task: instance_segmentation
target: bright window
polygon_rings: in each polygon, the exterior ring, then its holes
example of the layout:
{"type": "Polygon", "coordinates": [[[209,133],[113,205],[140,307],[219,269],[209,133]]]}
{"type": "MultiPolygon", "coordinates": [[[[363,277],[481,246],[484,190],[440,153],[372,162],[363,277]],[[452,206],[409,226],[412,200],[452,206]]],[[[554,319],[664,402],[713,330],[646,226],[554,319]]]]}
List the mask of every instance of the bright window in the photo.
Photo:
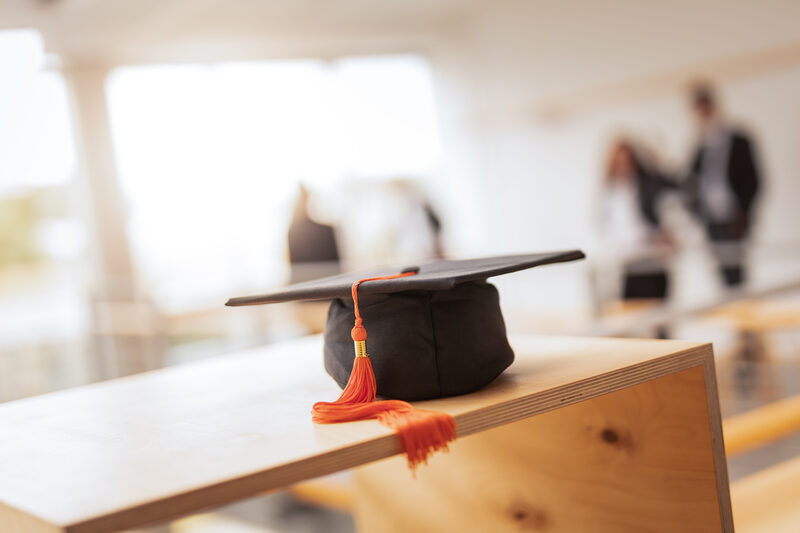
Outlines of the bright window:
{"type": "Polygon", "coordinates": [[[286,232],[299,182],[333,201],[352,180],[375,180],[432,175],[436,171],[440,150],[431,76],[427,63],[418,56],[347,57],[331,62],[308,60],[117,68],[109,78],[108,91],[113,136],[120,177],[129,208],[129,229],[139,271],[160,304],[170,309],[214,301],[235,291],[281,283],[287,276],[286,232]]]}
{"type": "Polygon", "coordinates": [[[86,232],[74,188],[76,159],[66,87],[61,74],[48,66],[54,61],[45,54],[41,35],[33,30],[0,30],[0,401],[36,394],[85,381],[82,365],[73,364],[82,357],[89,320],[84,279],[85,269],[86,232]]]}

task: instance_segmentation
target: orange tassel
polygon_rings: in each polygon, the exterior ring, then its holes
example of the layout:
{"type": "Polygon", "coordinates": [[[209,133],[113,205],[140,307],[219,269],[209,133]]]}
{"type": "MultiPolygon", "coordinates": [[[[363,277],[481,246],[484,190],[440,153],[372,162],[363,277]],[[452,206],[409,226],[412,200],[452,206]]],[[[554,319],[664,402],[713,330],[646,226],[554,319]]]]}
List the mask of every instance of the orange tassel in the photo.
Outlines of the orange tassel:
{"type": "Polygon", "coordinates": [[[376,384],[373,369],[365,348],[366,332],[358,307],[357,288],[361,282],[379,279],[391,279],[412,275],[416,272],[407,272],[403,274],[360,280],[353,284],[352,291],[356,321],[351,333],[356,349],[356,355],[350,377],[340,397],[334,402],[317,402],[312,409],[313,421],[317,423],[335,423],[371,419],[376,419],[382,424],[396,431],[401,448],[406,454],[409,466],[413,471],[418,465],[426,463],[430,455],[436,451],[448,449],[448,443],[456,438],[456,424],[454,418],[446,413],[418,409],[406,402],[398,400],[375,401],[376,395],[376,384]]]}
{"type": "Polygon", "coordinates": [[[314,422],[327,423],[343,422],[362,419],[363,417],[348,418],[352,412],[354,404],[373,403],[376,397],[376,386],[375,377],[369,357],[356,357],[348,382],[338,400],[334,402],[319,402],[314,405],[312,413],[314,422]]]}

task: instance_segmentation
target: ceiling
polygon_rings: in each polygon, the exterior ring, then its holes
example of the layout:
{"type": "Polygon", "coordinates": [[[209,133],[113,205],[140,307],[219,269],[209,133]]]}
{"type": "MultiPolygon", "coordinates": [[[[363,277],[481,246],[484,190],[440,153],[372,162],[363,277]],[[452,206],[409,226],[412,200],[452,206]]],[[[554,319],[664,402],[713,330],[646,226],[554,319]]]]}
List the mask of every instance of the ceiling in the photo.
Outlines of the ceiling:
{"type": "Polygon", "coordinates": [[[73,60],[143,61],[187,57],[193,54],[203,58],[216,54],[239,55],[245,49],[252,51],[254,45],[274,48],[292,41],[310,46],[322,40],[346,42],[357,35],[362,40],[367,37],[379,42],[405,35],[432,34],[455,24],[476,2],[459,0],[136,0],[4,0],[0,5],[0,28],[35,28],[43,34],[47,50],[73,60]]]}

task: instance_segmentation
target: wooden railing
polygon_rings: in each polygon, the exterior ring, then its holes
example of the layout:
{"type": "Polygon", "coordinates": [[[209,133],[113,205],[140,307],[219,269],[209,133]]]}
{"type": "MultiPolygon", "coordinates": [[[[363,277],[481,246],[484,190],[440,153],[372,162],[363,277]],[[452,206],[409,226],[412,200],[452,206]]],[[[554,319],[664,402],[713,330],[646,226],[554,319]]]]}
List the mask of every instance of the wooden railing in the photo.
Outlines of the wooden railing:
{"type": "Polygon", "coordinates": [[[737,455],[771,443],[796,432],[800,432],[800,394],[725,419],[723,425],[726,453],[729,457],[737,455]]]}
{"type": "MultiPolygon", "coordinates": [[[[791,533],[800,531],[800,456],[752,474],[733,483],[731,487],[732,505],[736,530],[741,533],[791,533]]],[[[800,433],[800,394],[732,417],[723,422],[724,437],[728,458],[769,444],[796,433],[800,433]]]]}

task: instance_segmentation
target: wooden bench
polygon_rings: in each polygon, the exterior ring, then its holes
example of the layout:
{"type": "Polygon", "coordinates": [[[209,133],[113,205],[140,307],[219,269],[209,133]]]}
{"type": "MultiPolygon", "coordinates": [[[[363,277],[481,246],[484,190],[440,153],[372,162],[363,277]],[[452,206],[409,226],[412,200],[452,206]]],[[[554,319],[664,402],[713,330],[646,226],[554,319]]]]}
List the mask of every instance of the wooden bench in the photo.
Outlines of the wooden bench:
{"type": "Polygon", "coordinates": [[[733,508],[736,527],[739,533],[796,533],[800,528],[800,456],[753,474],[734,483],[732,489],[733,508]]]}
{"type": "Polygon", "coordinates": [[[775,325],[781,329],[795,327],[799,324],[795,306],[784,307],[776,304],[768,306],[753,305],[752,302],[777,296],[782,296],[800,290],[800,278],[768,287],[747,287],[728,291],[716,300],[697,305],[686,306],[670,303],[649,307],[645,306],[635,312],[614,314],[596,321],[581,332],[587,335],[622,337],[663,326],[668,326],[681,320],[704,316],[723,315],[727,318],[747,319],[746,328],[762,331],[764,327],[775,329],[775,325]]]}
{"type": "MultiPolygon", "coordinates": [[[[800,530],[800,455],[798,457],[757,472],[735,482],[732,487],[733,512],[737,530],[741,533],[793,533],[800,530]]],[[[723,422],[726,450],[728,457],[739,455],[769,444],[800,431],[800,394],[730,417],[723,422]]]]}
{"type": "Polygon", "coordinates": [[[800,395],[780,400],[725,419],[723,424],[726,452],[729,457],[743,453],[770,443],[796,432],[800,432],[800,395]]]}
{"type": "Polygon", "coordinates": [[[356,467],[356,522],[363,531],[514,531],[547,527],[547,531],[733,531],[732,518],[711,345],[679,341],[522,337],[511,339],[518,359],[504,375],[476,394],[421,403],[426,407],[448,411],[457,418],[459,437],[448,454],[438,454],[413,479],[404,464],[394,433],[372,421],[322,426],[311,423],[309,409],[313,401],[335,398],[339,390],[321,368],[321,338],[311,338],[0,405],[0,531],[11,533],[63,532],[78,533],[116,531],[166,521],[324,475],[356,467]]]}

